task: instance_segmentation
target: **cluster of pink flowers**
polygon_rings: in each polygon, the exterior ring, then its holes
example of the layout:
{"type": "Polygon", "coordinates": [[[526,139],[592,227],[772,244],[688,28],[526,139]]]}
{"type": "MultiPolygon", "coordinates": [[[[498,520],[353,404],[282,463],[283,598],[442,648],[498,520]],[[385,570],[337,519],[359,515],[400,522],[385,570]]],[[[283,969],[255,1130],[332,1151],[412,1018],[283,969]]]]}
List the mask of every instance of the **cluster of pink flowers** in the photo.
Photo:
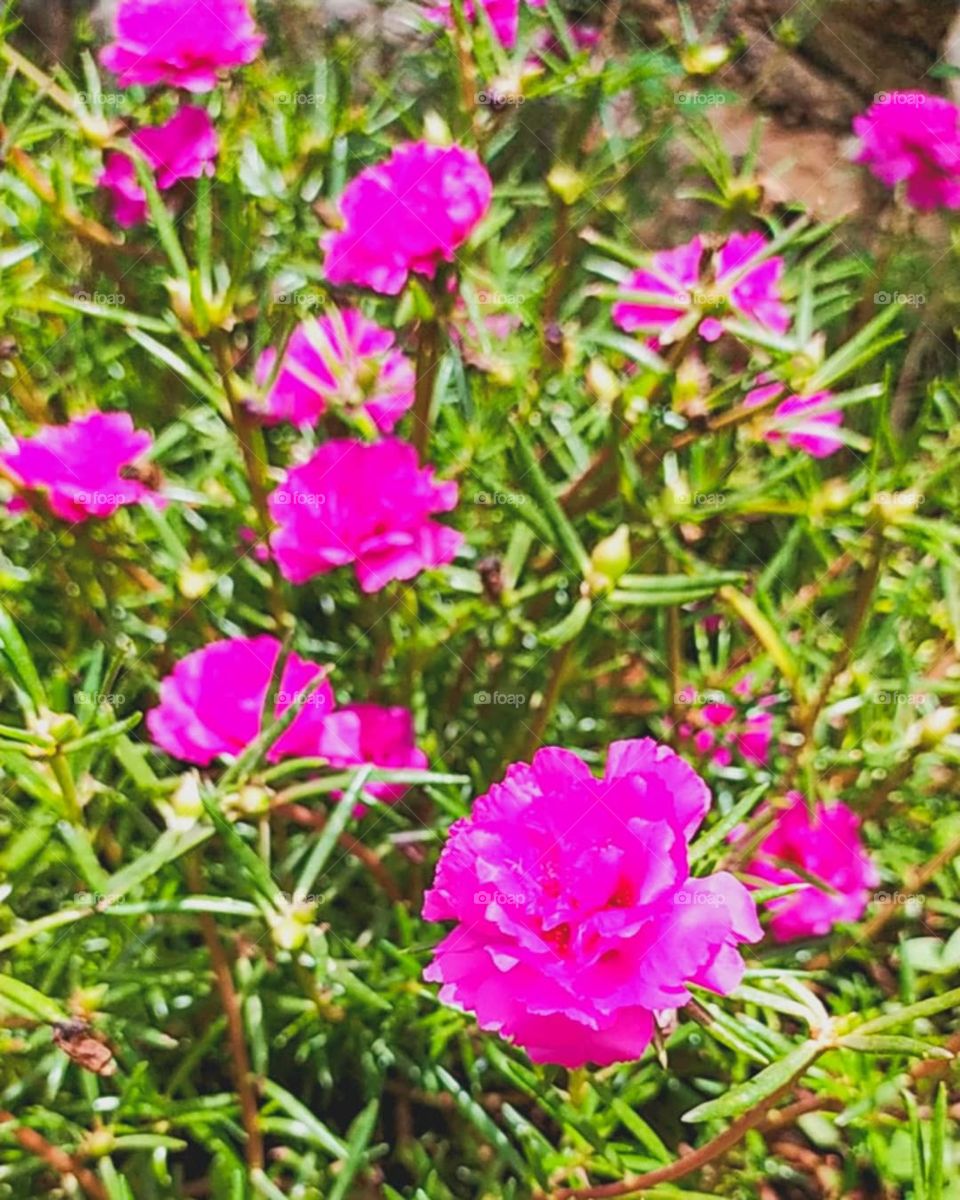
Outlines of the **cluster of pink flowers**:
{"type": "Polygon", "coordinates": [[[435,481],[431,467],[420,467],[413,446],[390,437],[374,443],[335,439],[322,444],[306,464],[291,469],[269,500],[270,514],[278,527],[270,540],[273,553],[285,577],[297,584],[345,565],[353,563],[361,590],[374,593],[393,580],[409,580],[423,570],[451,562],[463,542],[462,534],[431,519],[433,513],[450,511],[456,506],[458,491],[456,483],[435,481]]]}
{"type": "MultiPolygon", "coordinates": [[[[218,151],[218,137],[212,122],[205,110],[185,104],[171,119],[159,126],[141,128],[132,135],[131,142],[153,170],[159,191],[168,190],[181,181],[213,174],[218,151]]],[[[113,203],[114,218],[121,227],[129,228],[144,221],[148,213],[147,195],[137,180],[136,169],[132,158],[120,152],[112,152],[106,155],[104,169],[98,179],[98,184],[109,192],[113,203]]]]}
{"type": "MultiPolygon", "coordinates": [[[[91,517],[106,518],[123,506],[144,503],[161,507],[167,502],[161,495],[136,478],[136,464],[152,449],[152,439],[146,431],[136,430],[128,414],[95,412],[61,425],[47,425],[32,437],[16,439],[14,447],[0,454],[0,465],[9,479],[22,491],[43,496],[54,516],[73,523],[83,522],[91,517]]],[[[29,505],[25,496],[16,498],[8,507],[13,511],[21,511],[29,505]]]]}
{"type": "Polygon", "coordinates": [[[453,826],[422,911],[427,920],[457,922],[440,944],[425,977],[441,983],[441,999],[475,1013],[480,1026],[516,1041],[533,1059],[575,1067],[591,1062],[602,1064],[639,1057],[652,1037],[655,1014],[684,1005],[690,982],[727,994],[739,984],[745,967],[737,946],[761,939],[754,903],[744,885],[725,872],[695,879],[689,875],[687,846],[709,809],[710,794],[702,779],[668,748],[647,739],[611,744],[603,779],[596,779],[578,756],[558,747],[539,750],[530,765],[512,764],[503,780],[474,802],[472,814],[453,826]]]}
{"type": "Polygon", "coordinates": [[[489,209],[493,192],[489,174],[475,153],[457,145],[442,147],[422,142],[398,144],[386,161],[362,170],[348,185],[340,199],[343,228],[325,235],[321,243],[325,253],[325,276],[332,284],[354,284],[393,296],[403,289],[411,273],[433,278],[440,264],[453,262],[456,250],[465,242],[489,209]]]}
{"type": "Polygon", "coordinates": [[[771,829],[757,847],[744,872],[747,877],[780,886],[800,885],[794,893],[767,902],[773,915],[769,926],[775,939],[781,941],[829,934],[838,922],[854,923],[861,917],[869,902],[871,889],[879,883],[879,875],[862,844],[859,833],[860,819],[843,803],[809,805],[799,792],[790,792],[788,808],[778,811],[771,829]]]}
{"type": "Polygon", "coordinates": [[[413,404],[415,379],[413,364],[395,345],[395,334],[371,321],[356,309],[344,309],[302,322],[294,331],[279,362],[276,349],[266,349],[257,364],[257,383],[269,386],[260,415],[269,423],[284,420],[300,426],[313,425],[331,405],[348,410],[362,409],[381,433],[391,433],[399,420],[413,404]]]}
{"type": "MultiPolygon", "coordinates": [[[[482,9],[499,42],[507,49],[512,49],[516,45],[519,24],[520,0],[476,0],[465,0],[463,7],[464,19],[477,26],[482,20],[478,10],[482,9]]],[[[437,21],[452,29],[454,24],[452,0],[436,0],[428,14],[431,20],[437,21]]],[[[537,8],[543,7],[547,0],[526,0],[530,7],[537,8]]]]}
{"type": "MultiPolygon", "coordinates": [[[[114,16],[114,40],[100,51],[101,64],[115,74],[121,87],[162,84],[200,94],[215,88],[220,71],[254,61],[263,43],[245,0],[120,0],[114,16]]],[[[144,127],[133,134],[130,141],[155,172],[157,186],[162,192],[182,181],[213,174],[218,151],[218,137],[206,110],[185,104],[164,125],[144,127]]],[[[97,183],[110,194],[115,221],[124,228],[131,228],[147,219],[147,196],[138,181],[135,165],[129,156],[115,150],[107,154],[97,183]]]]}
{"type": "Polygon", "coordinates": [[[708,758],[717,767],[728,767],[739,757],[745,764],[767,766],[773,735],[773,717],[769,710],[776,700],[775,696],[765,695],[753,699],[749,677],[734,685],[730,698],[719,692],[711,692],[698,704],[698,694],[691,688],[682,689],[677,698],[680,702],[690,706],[677,726],[677,735],[690,743],[698,755],[708,758]],[[745,704],[750,706],[744,711],[745,704]]]}
{"type": "MultiPolygon", "coordinates": [[[[839,409],[831,408],[832,394],[828,391],[820,391],[804,396],[788,394],[775,408],[764,434],[765,439],[772,443],[784,441],[790,446],[804,451],[813,457],[820,458],[828,457],[843,448],[843,441],[833,432],[843,425],[843,414],[839,409]]],[[[763,406],[788,391],[782,382],[763,380],[759,386],[751,390],[744,399],[744,404],[749,407],[763,406]]]]}
{"type": "MultiPolygon", "coordinates": [[[[415,745],[412,717],[407,709],[364,703],[337,707],[328,677],[329,669],[288,653],[276,691],[276,703],[272,715],[264,712],[282,648],[276,637],[264,636],[217,641],[183,657],[161,684],[159,705],[147,713],[147,726],[153,742],[172,756],[206,768],[217,759],[233,759],[249,747],[266,726],[293,705],[300,706],[295,718],[266,754],[269,762],[293,757],[318,757],[339,768],[368,764],[384,768],[421,768],[427,765],[426,755],[415,745]]],[[[366,789],[385,802],[396,802],[406,790],[402,785],[373,782],[366,789]]]]}
{"type": "Polygon", "coordinates": [[[790,314],[781,297],[780,286],[785,269],[783,257],[767,254],[768,241],[761,233],[733,234],[711,254],[699,234],[683,246],[654,253],[649,267],[638,270],[623,285],[624,298],[613,305],[612,319],[627,332],[643,332],[656,348],[676,342],[694,328],[706,342],[714,342],[724,334],[728,319],[747,320],[781,335],[790,327],[790,314]]]}
{"type": "Polygon", "coordinates": [[[867,111],[854,119],[853,126],[858,142],[855,160],[868,166],[875,177],[891,188],[904,183],[906,202],[919,211],[960,208],[960,109],[947,99],[917,91],[896,91],[880,94],[867,111]]]}
{"type": "Polygon", "coordinates": [[[122,87],[163,84],[196,93],[208,92],[216,87],[219,71],[251,63],[258,55],[265,38],[257,31],[246,0],[121,0],[114,16],[114,40],[100,52],[102,66],[115,73],[122,87]]]}
{"type": "MultiPolygon", "coordinates": [[[[857,817],[842,804],[808,806],[796,792],[771,818],[740,879],[727,872],[691,877],[689,846],[710,808],[711,796],[701,776],[671,749],[644,738],[611,744],[602,779],[567,749],[546,748],[508,770],[452,829],[422,910],[427,920],[453,923],[426,972],[445,1001],[474,1013],[481,1027],[517,1042],[534,1060],[574,1066],[636,1058],[648,1047],[658,1018],[690,1001],[690,984],[728,995],[746,970],[741,947],[762,937],[752,886],[798,884],[800,891],[768,902],[775,939],[822,935],[862,914],[878,875],[860,841],[857,817]]],[[[283,348],[268,347],[254,369],[262,397],[249,403],[264,422],[313,427],[330,410],[377,439],[333,438],[289,468],[269,498],[270,552],[285,578],[296,585],[349,565],[366,594],[451,562],[463,544],[462,534],[433,518],[456,508],[457,483],[441,480],[393,430],[414,404],[415,370],[390,331],[350,306],[301,321],[283,348]]],[[[159,702],[146,716],[151,741],[168,754],[202,768],[241,756],[273,721],[294,706],[296,714],[266,759],[317,758],[334,767],[424,768],[409,709],[362,702],[338,706],[326,666],[285,652],[278,638],[263,635],[215,641],[185,656],[161,682],[159,702]]],[[[398,144],[386,160],[358,172],[340,198],[341,225],[322,239],[326,280],[396,296],[414,275],[432,280],[470,238],[491,207],[492,180],[476,153],[420,142],[398,144]]],[[[782,288],[785,264],[764,235],[734,233],[714,249],[701,237],[657,254],[628,280],[611,312],[615,324],[661,348],[695,336],[711,344],[744,322],[784,335],[791,323],[782,288]]],[[[24,438],[0,456],[0,468],[22,493],[20,508],[42,494],[54,515],[71,522],[110,515],[123,505],[165,502],[136,472],[153,442],[124,414],[93,414],[24,438]]],[[[221,71],[252,62],[263,44],[246,0],[120,0],[113,40],[100,57],[124,86],[162,84],[198,93],[214,88],[221,71]]],[[[960,136],[955,106],[928,97],[922,106],[879,101],[857,123],[861,159],[889,184],[906,182],[908,200],[918,208],[960,207],[960,136]]],[[[674,732],[714,766],[768,765],[773,741],[772,695],[755,696],[746,679],[728,696],[681,695],[689,710],[674,732]]],[[[162,125],[140,128],[131,138],[163,190],[213,172],[219,139],[207,112],[188,104],[162,125]]],[[[796,396],[771,376],[761,376],[745,404],[773,407],[763,436],[822,458],[839,450],[842,415],[827,392],[796,396]]],[[[109,153],[99,183],[111,193],[117,223],[131,227],[147,217],[147,199],[128,155],[109,153]]],[[[465,0],[466,19],[487,18],[504,48],[516,45],[521,0],[465,0]]],[[[405,785],[374,782],[366,790],[389,804],[403,797],[405,785]]],[[[470,322],[461,320],[465,356],[472,354],[470,322]]],[[[558,52],[548,35],[535,44],[546,55],[558,52]]],[[[448,0],[438,0],[436,16],[451,21],[448,0]]]]}

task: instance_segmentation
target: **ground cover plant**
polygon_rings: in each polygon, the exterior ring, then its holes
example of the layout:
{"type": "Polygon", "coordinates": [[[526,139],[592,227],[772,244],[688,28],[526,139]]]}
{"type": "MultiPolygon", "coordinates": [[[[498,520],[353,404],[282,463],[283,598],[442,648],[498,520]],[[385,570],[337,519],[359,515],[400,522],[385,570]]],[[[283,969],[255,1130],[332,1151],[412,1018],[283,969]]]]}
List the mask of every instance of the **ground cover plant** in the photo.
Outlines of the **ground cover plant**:
{"type": "Polygon", "coordinates": [[[849,155],[874,182],[896,234],[867,244],[781,196],[757,166],[763,123],[746,155],[730,158],[709,117],[725,96],[712,74],[741,51],[680,6],[682,40],[650,46],[619,7],[457,0],[408,13],[388,37],[332,20],[299,36],[288,6],[241,0],[119,0],[105,30],[81,20],[69,61],[51,67],[5,6],[0,104],[0,1198],[434,1200],[958,1197],[960,741],[960,390],[950,334],[943,332],[956,291],[954,210],[960,207],[960,115],[935,76],[875,98],[852,128],[849,155]]]}

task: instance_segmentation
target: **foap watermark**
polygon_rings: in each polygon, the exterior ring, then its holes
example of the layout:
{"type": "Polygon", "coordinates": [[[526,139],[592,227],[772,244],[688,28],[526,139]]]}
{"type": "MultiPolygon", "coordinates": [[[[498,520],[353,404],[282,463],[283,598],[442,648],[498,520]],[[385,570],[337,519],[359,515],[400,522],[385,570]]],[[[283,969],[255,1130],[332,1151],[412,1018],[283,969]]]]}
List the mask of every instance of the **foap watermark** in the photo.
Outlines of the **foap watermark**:
{"type": "Polygon", "coordinates": [[[319,292],[295,290],[288,292],[281,292],[276,297],[276,303],[282,305],[289,305],[299,307],[315,307],[322,303],[323,297],[319,292]]]}
{"type": "Polygon", "coordinates": [[[916,308],[923,307],[927,302],[927,296],[923,293],[910,293],[881,291],[874,294],[873,300],[876,305],[884,306],[892,304],[916,308]]]}
{"type": "Polygon", "coordinates": [[[474,893],[474,903],[486,905],[491,903],[495,903],[501,906],[520,906],[526,903],[526,896],[522,893],[517,893],[488,890],[480,890],[474,893]]]}
{"type": "Polygon", "coordinates": [[[495,307],[505,307],[516,306],[522,303],[526,298],[523,294],[480,291],[476,294],[479,305],[495,307]]]}
{"type": "Polygon", "coordinates": [[[99,707],[108,705],[115,707],[124,704],[126,697],[124,693],[114,693],[92,692],[81,690],[74,693],[75,704],[99,707]]]}
{"type": "Polygon", "coordinates": [[[473,699],[475,704],[479,706],[498,706],[519,708],[527,706],[527,695],[523,693],[509,693],[497,691],[491,692],[482,690],[475,693],[473,699]]]}
{"type": "Polygon", "coordinates": [[[84,291],[74,291],[73,298],[78,301],[93,304],[103,307],[123,307],[126,303],[126,296],[121,293],[106,293],[97,291],[92,293],[84,291]]]}
{"type": "Polygon", "coordinates": [[[325,493],[302,491],[286,491],[278,490],[273,495],[274,502],[279,505],[286,505],[310,507],[315,507],[325,505],[327,499],[325,493]]]}
{"type": "Polygon", "coordinates": [[[877,504],[911,509],[919,507],[925,503],[926,497],[923,493],[910,489],[899,491],[881,491],[874,494],[874,500],[877,504]]]}
{"type": "Polygon", "coordinates": [[[129,97],[121,92],[78,92],[78,98],[83,105],[88,108],[101,109],[129,103],[129,97]]]}
{"type": "Polygon", "coordinates": [[[675,704],[701,706],[711,704],[728,703],[728,698],[723,692],[716,690],[698,691],[686,686],[674,695],[675,704]]]}
{"type": "Polygon", "coordinates": [[[875,903],[887,905],[907,906],[913,909],[921,909],[925,901],[925,897],[918,893],[913,893],[878,891],[873,894],[872,899],[875,903]]]}
{"type": "Polygon", "coordinates": [[[287,92],[279,93],[276,98],[278,103],[283,106],[302,107],[309,107],[324,104],[327,98],[324,93],[297,91],[299,92],[287,92]]]}
{"type": "Polygon", "coordinates": [[[725,896],[717,893],[692,891],[681,889],[674,894],[674,903],[679,906],[700,907],[723,907],[727,904],[725,896]]]}
{"type": "Polygon", "coordinates": [[[97,491],[89,492],[76,492],[76,499],[79,504],[99,506],[119,506],[128,502],[130,498],[128,494],[124,492],[97,491]]]}
{"type": "Polygon", "coordinates": [[[488,492],[482,491],[475,494],[474,502],[479,505],[489,506],[504,505],[513,505],[518,506],[526,503],[527,497],[522,493],[500,492],[488,492]]]}
{"type": "Polygon", "coordinates": [[[520,92],[492,86],[476,93],[475,101],[478,105],[496,108],[502,108],[522,105],[525,101],[525,97],[520,92]]]}
{"type": "Polygon", "coordinates": [[[726,93],[720,92],[680,91],[674,93],[675,102],[679,105],[706,107],[725,104],[728,98],[726,93]]]}
{"type": "Polygon", "coordinates": [[[889,104],[897,106],[916,107],[922,106],[926,103],[927,97],[924,93],[918,92],[895,91],[895,92],[880,91],[874,94],[873,98],[875,103],[889,104]]]}
{"type": "Polygon", "coordinates": [[[891,705],[904,705],[912,707],[918,707],[926,703],[929,698],[928,694],[923,692],[908,692],[880,690],[872,693],[872,699],[877,703],[891,705]]]}
{"type": "Polygon", "coordinates": [[[277,703],[285,707],[292,706],[302,707],[306,706],[321,709],[326,709],[330,707],[330,698],[321,690],[313,690],[302,689],[297,691],[280,690],[277,694],[277,703]]]}
{"type": "Polygon", "coordinates": [[[93,909],[100,911],[108,908],[122,900],[124,893],[105,893],[84,891],[74,892],[74,903],[79,907],[93,909]]]}

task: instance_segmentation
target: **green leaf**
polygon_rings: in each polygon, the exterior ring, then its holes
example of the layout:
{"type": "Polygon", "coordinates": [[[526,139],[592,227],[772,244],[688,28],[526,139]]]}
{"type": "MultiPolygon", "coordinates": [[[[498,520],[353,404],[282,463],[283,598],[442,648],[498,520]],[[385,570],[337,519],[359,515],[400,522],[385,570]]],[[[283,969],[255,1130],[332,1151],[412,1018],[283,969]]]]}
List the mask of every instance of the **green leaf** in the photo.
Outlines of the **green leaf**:
{"type": "Polygon", "coordinates": [[[960,1006],[960,987],[937,996],[911,1004],[894,1012],[870,1020],[858,1026],[852,1031],[858,1035],[872,1034],[923,1018],[935,1015],[947,1009],[960,1006]]]}
{"type": "Polygon", "coordinates": [[[891,1055],[901,1054],[926,1058],[952,1059],[954,1055],[947,1049],[925,1043],[917,1039],[904,1036],[886,1035],[858,1035],[854,1034],[842,1038],[838,1044],[843,1047],[865,1053],[891,1055]]]}
{"type": "Polygon", "coordinates": [[[748,1111],[786,1087],[819,1057],[827,1047],[819,1041],[808,1040],[746,1082],[734,1088],[717,1098],[701,1104],[683,1114],[681,1119],[687,1122],[698,1123],[716,1119],[735,1118],[748,1111]]]}
{"type": "Polygon", "coordinates": [[[566,557],[564,565],[570,570],[576,570],[584,578],[590,573],[590,558],[580,538],[569,519],[563,511],[541,466],[518,422],[514,420],[512,424],[520,462],[524,473],[517,482],[529,485],[530,490],[538,503],[557,540],[557,544],[566,557]]]}
{"type": "Polygon", "coordinates": [[[27,715],[34,716],[46,706],[45,692],[29,651],[14,621],[4,606],[0,603],[0,646],[21,693],[21,702],[27,715]]]}
{"type": "Polygon", "coordinates": [[[297,882],[296,893],[303,895],[310,894],[317,879],[320,875],[352,815],[363,788],[373,768],[366,764],[357,771],[349,787],[341,798],[316,841],[308,859],[303,868],[297,882]]]}
{"type": "Polygon", "coordinates": [[[350,1193],[351,1184],[367,1160],[367,1149],[375,1128],[379,1109],[379,1100],[375,1098],[369,1102],[353,1123],[348,1134],[349,1143],[347,1155],[328,1194],[327,1200],[344,1200],[350,1193]]]}
{"type": "Polygon", "coordinates": [[[0,1011],[5,1010],[12,1014],[48,1023],[61,1022],[68,1019],[66,1013],[59,1004],[31,986],[6,974],[0,973],[0,1011]]]}
{"type": "Polygon", "coordinates": [[[273,1080],[265,1079],[262,1085],[264,1094],[282,1108],[296,1121],[303,1125],[313,1136],[317,1143],[325,1148],[334,1159],[346,1159],[349,1154],[349,1146],[320,1121],[310,1109],[288,1091],[273,1080]]]}
{"type": "Polygon", "coordinates": [[[213,830],[208,826],[198,824],[186,830],[165,830],[149,850],[139,855],[107,879],[104,886],[104,897],[105,905],[111,904],[158,873],[162,868],[200,845],[212,836],[213,830]]]}

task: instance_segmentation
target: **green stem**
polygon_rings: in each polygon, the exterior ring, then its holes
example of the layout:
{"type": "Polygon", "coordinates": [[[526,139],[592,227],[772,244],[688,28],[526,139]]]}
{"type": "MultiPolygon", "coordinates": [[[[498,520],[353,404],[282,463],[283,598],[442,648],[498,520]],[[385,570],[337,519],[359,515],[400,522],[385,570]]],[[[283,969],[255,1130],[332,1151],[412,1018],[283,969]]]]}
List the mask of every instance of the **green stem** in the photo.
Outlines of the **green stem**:
{"type": "Polygon", "coordinates": [[[80,805],[73,774],[66,756],[62,751],[58,751],[51,759],[51,766],[58,783],[64,802],[67,817],[70,822],[77,825],[82,824],[82,810],[80,805]]]}

